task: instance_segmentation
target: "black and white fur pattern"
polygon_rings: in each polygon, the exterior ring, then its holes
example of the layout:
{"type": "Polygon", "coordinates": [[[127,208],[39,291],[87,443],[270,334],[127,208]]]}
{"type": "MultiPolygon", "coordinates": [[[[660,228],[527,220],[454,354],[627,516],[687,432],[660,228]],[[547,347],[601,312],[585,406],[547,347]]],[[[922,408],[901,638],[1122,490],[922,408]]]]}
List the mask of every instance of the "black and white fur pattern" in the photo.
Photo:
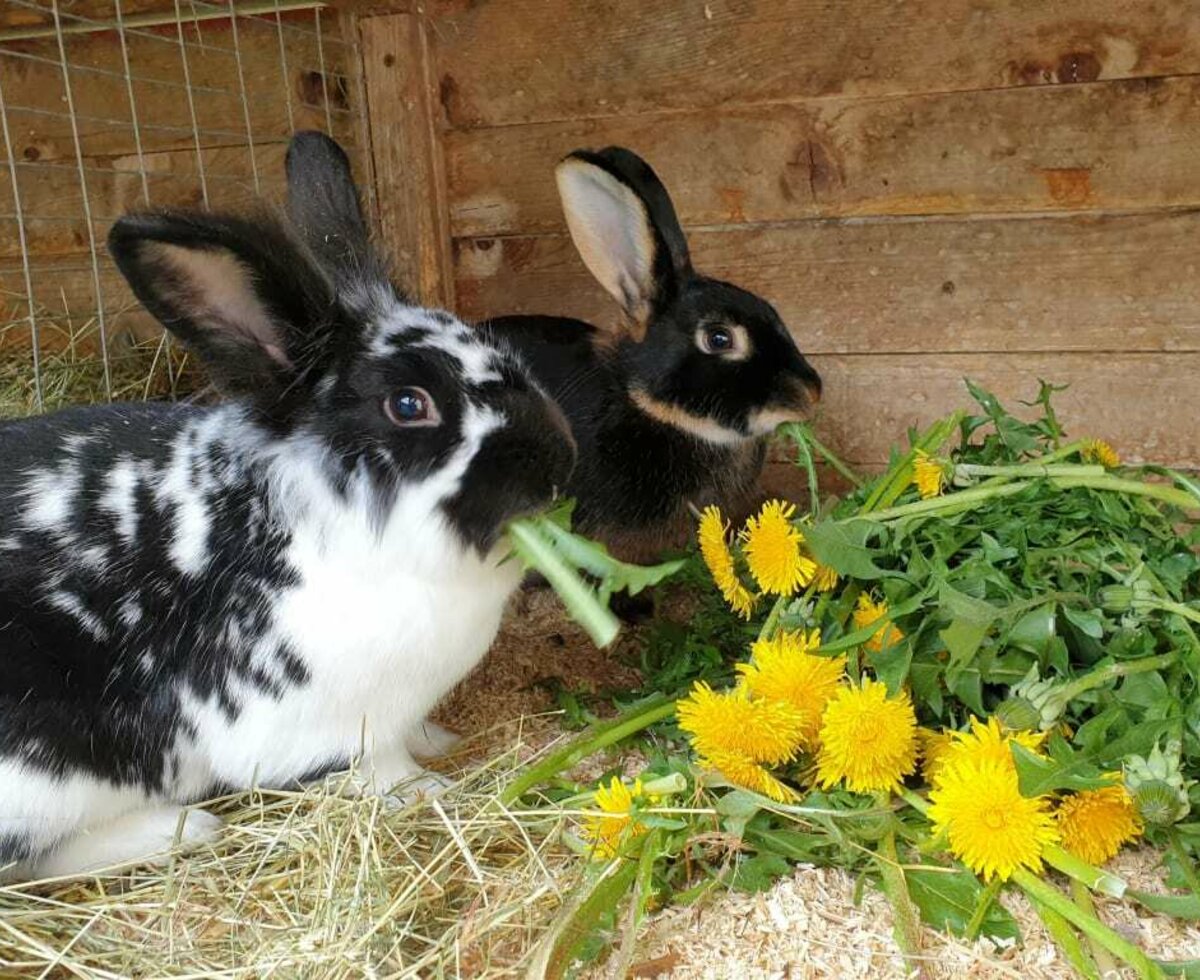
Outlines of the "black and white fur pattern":
{"type": "MultiPolygon", "coordinates": [[[[446,314],[409,305],[391,288],[371,252],[344,156],[329,141],[302,135],[291,147],[288,168],[323,188],[294,220],[311,243],[320,220],[349,245],[331,259],[272,221],[171,213],[124,217],[110,234],[110,249],[144,305],[205,361],[229,400],[213,409],[153,403],[78,409],[0,426],[0,878],[73,874],[162,852],[177,834],[186,804],[228,788],[289,785],[356,762],[364,790],[384,791],[424,773],[415,758],[440,754],[449,734],[424,722],[427,713],[486,653],[521,572],[501,537],[507,519],[546,505],[569,476],[575,450],[561,415],[514,355],[446,314]]],[[[181,825],[184,840],[209,837],[220,822],[194,810],[181,825]]]]}

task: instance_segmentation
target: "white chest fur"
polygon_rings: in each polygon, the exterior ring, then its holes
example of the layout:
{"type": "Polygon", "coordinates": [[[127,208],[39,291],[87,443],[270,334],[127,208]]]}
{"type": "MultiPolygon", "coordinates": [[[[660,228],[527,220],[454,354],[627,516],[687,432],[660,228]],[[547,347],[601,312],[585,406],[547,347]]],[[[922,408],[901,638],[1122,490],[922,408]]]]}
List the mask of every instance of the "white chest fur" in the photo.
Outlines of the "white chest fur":
{"type": "Polygon", "coordinates": [[[217,779],[237,784],[286,782],[335,761],[389,750],[417,728],[434,705],[483,658],[495,637],[506,603],[522,577],[518,562],[503,563],[503,545],[484,559],[465,547],[425,495],[410,495],[399,502],[383,528],[372,524],[365,506],[311,509],[320,519],[302,517],[295,523],[286,558],[299,580],[272,604],[272,630],[257,642],[264,669],[282,643],[305,666],[307,682],[287,685],[281,698],[244,688],[239,715],[231,721],[215,703],[191,703],[189,712],[198,734],[196,749],[207,758],[217,779]]]}

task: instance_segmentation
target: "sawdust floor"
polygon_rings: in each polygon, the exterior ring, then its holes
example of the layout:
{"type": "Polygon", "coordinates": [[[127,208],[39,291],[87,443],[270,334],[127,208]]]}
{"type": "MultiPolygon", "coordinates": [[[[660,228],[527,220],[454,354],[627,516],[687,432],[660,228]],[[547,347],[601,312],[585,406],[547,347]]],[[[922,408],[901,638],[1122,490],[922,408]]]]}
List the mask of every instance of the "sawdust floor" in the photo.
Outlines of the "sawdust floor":
{"type": "MultiPolygon", "coordinates": [[[[838,870],[802,866],[764,895],[725,893],[699,908],[665,910],[650,918],[639,945],[642,957],[630,975],[668,980],[786,978],[904,977],[908,975],[892,935],[891,907],[879,893],[869,888],[855,905],[853,878],[838,870]]],[[[635,683],[637,674],[616,655],[597,651],[580,631],[564,619],[553,595],[542,590],[520,594],[490,656],[439,711],[440,721],[469,738],[467,745],[480,753],[511,743],[518,729],[527,743],[561,735],[546,682],[556,679],[573,688],[596,690],[635,683]]],[[[971,944],[926,930],[923,971],[930,978],[1021,978],[1025,980],[1054,980],[1076,976],[1022,896],[1009,891],[1003,901],[1020,924],[1025,943],[1020,947],[998,948],[986,939],[971,944]]],[[[1175,960],[1200,959],[1200,928],[1116,902],[1099,900],[1099,914],[1110,925],[1157,957],[1175,960]]],[[[1111,867],[1137,889],[1162,891],[1155,853],[1144,849],[1123,852],[1111,867]]]]}

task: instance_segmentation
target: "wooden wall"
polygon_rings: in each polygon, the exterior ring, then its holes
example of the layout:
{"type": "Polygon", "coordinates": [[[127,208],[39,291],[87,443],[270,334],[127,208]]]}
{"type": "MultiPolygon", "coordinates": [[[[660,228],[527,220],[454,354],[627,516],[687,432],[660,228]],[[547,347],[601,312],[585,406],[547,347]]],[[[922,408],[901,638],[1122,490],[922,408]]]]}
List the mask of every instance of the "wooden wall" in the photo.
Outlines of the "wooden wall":
{"type": "Polygon", "coordinates": [[[526,310],[608,320],[616,311],[584,271],[566,235],[551,176],[555,162],[571,148],[621,143],[646,156],[671,188],[701,270],[757,290],[774,302],[827,381],[819,427],[852,462],[876,465],[905,428],[966,403],[961,377],[973,376],[1011,402],[1035,396],[1038,377],[1071,385],[1058,407],[1075,432],[1107,437],[1126,455],[1200,468],[1200,5],[1172,0],[591,0],[429,0],[417,12],[365,17],[359,22],[386,234],[406,251],[427,296],[454,303],[469,318],[526,310]],[[405,159],[415,154],[419,179],[406,176],[405,159]]]}

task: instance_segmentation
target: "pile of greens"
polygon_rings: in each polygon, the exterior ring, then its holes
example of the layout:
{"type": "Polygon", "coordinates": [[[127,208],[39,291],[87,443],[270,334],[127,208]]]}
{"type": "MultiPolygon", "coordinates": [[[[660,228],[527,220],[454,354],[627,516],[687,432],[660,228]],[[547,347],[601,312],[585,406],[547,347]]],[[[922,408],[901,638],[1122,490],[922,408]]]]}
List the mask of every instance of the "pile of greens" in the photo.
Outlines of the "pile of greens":
{"type": "MultiPolygon", "coordinates": [[[[803,424],[785,427],[810,480],[809,514],[795,521],[810,559],[839,576],[836,586],[818,590],[815,582],[772,601],[762,595],[748,623],[727,607],[695,555],[676,576],[693,598],[687,622],[659,621],[646,632],[638,652],[644,688],[617,696],[618,718],[595,722],[562,750],[513,782],[504,799],[544,807],[584,808],[589,814],[572,844],[590,857],[588,880],[545,945],[543,961],[552,976],[607,950],[626,963],[638,925],[651,904],[696,902],[719,887],[762,890],[800,861],[843,867],[877,883],[894,904],[900,948],[915,957],[920,941],[917,919],[957,933],[1018,940],[1018,929],[1000,900],[1005,883],[1023,889],[1082,976],[1099,976],[1118,959],[1141,976],[1196,972],[1197,964],[1160,964],[1096,919],[1091,892],[1133,900],[1158,913],[1200,920],[1200,823],[1188,817],[1200,804],[1200,541],[1200,486],[1188,475],[1157,466],[1121,467],[1101,442],[1067,439],[1052,406],[1053,387],[1042,384],[1035,421],[1021,421],[984,390],[968,384],[977,406],[910,435],[881,475],[865,481],[835,458],[803,424]],[[910,699],[918,722],[930,732],[954,733],[994,718],[1006,732],[1035,734],[1039,749],[1010,745],[1022,797],[1059,801],[1124,780],[1146,841],[1163,854],[1164,894],[1144,894],[1059,847],[1047,847],[1043,859],[1071,888],[1024,868],[1005,881],[976,875],[930,827],[925,782],[913,772],[894,793],[865,794],[815,785],[815,760],[802,755],[777,773],[798,789],[795,801],[771,800],[704,764],[677,723],[676,704],[699,681],[726,688],[754,638],[817,630],[820,656],[846,656],[846,685],[870,678],[887,685],[888,696],[910,699]],[[648,762],[637,785],[611,782],[618,766],[596,787],[576,784],[564,775],[581,759],[612,746],[636,748],[648,762]],[[841,498],[822,498],[816,476],[821,460],[839,470],[854,488],[841,498]],[[887,619],[856,626],[855,611],[866,595],[887,619]],[[886,643],[872,642],[888,622],[898,631],[886,643]]],[[[555,544],[602,582],[610,567],[555,544]]],[[[662,565],[638,585],[649,584],[669,572],[662,565]]],[[[536,552],[517,544],[527,562],[536,552]]]]}

